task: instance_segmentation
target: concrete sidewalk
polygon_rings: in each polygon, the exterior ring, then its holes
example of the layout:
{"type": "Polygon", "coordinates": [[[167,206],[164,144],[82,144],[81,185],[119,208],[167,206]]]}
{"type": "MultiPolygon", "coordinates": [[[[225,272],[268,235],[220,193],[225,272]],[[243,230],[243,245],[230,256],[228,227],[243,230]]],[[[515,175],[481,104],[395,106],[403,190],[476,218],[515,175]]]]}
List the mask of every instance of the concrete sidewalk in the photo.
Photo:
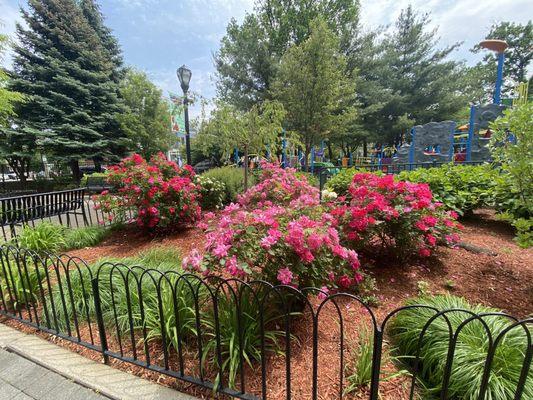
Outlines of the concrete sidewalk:
{"type": "Polygon", "coordinates": [[[107,399],[124,400],[198,400],[193,397],[94,361],[33,335],[28,335],[0,323],[0,400],[28,400],[32,399],[43,400],[103,400],[107,399]]]}
{"type": "Polygon", "coordinates": [[[0,349],[0,400],[105,400],[110,398],[97,394],[93,391],[65,378],[62,376],[28,360],[17,354],[0,349]]]}

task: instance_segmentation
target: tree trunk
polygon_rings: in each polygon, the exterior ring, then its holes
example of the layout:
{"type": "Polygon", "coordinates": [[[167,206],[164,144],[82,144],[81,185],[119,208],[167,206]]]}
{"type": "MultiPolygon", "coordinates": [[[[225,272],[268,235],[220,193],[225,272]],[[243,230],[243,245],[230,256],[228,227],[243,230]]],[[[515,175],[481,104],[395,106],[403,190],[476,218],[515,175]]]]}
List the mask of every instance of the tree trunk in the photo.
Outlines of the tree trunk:
{"type": "Polygon", "coordinates": [[[329,159],[330,162],[333,162],[333,153],[331,143],[329,140],[327,146],[328,147],[328,151],[329,159]]]}
{"type": "Polygon", "coordinates": [[[79,161],[77,160],[71,160],[69,163],[74,181],[78,184],[81,180],[81,174],[79,166],[79,161]]]}
{"type": "Polygon", "coordinates": [[[365,159],[368,155],[368,146],[366,138],[364,139],[363,140],[363,157],[365,157],[365,159]]]}
{"type": "Polygon", "coordinates": [[[102,160],[98,158],[93,158],[93,162],[95,166],[95,172],[99,173],[102,172],[102,164],[101,162],[102,160]]]}
{"type": "Polygon", "coordinates": [[[246,145],[244,148],[244,191],[247,191],[248,187],[248,170],[249,166],[248,153],[248,148],[246,145]]]}

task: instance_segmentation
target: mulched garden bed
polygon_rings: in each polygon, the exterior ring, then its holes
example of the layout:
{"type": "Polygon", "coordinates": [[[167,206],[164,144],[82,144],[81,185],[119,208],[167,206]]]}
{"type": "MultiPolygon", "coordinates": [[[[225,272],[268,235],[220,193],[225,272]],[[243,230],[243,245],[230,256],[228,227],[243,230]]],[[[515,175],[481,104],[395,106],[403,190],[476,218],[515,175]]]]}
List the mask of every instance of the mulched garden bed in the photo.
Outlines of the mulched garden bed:
{"type": "MultiPolygon", "coordinates": [[[[517,317],[525,317],[533,312],[533,250],[520,248],[513,241],[513,232],[508,225],[495,220],[492,210],[478,210],[472,218],[462,221],[465,227],[461,237],[464,242],[491,250],[497,255],[475,253],[461,248],[456,249],[440,248],[434,257],[402,264],[382,262],[365,269],[377,280],[375,293],[380,303],[373,309],[380,320],[390,311],[400,306],[406,299],[419,295],[421,291],[431,294],[450,292],[466,298],[471,302],[499,308],[517,317]]],[[[185,255],[193,249],[203,249],[203,232],[197,229],[188,229],[165,236],[149,236],[133,227],[114,233],[97,247],[68,252],[90,262],[102,257],[123,257],[132,256],[153,246],[176,246],[185,255]]],[[[328,307],[321,318],[319,326],[319,398],[324,400],[336,397],[339,379],[339,331],[333,307],[328,307]]],[[[309,316],[304,316],[297,321],[293,331],[298,340],[292,347],[292,366],[293,399],[310,399],[312,358],[311,349],[312,332],[309,328],[309,316]]],[[[112,364],[119,368],[203,398],[213,398],[211,393],[168,377],[125,363],[113,360],[112,364]]],[[[280,356],[269,359],[267,383],[269,389],[268,398],[276,400],[285,398],[285,358],[280,356]]],[[[345,327],[347,345],[357,339],[357,328],[362,321],[368,321],[368,316],[356,302],[344,301],[342,305],[344,317],[349,321],[345,327]]],[[[380,383],[382,399],[405,399],[408,378],[404,376],[380,383]]],[[[101,360],[100,354],[43,333],[38,334],[95,360],[101,360]]],[[[251,392],[256,393],[260,390],[259,368],[253,378],[247,370],[247,385],[251,392]]],[[[4,319],[2,322],[22,330],[35,333],[33,329],[11,320],[4,319]]],[[[365,398],[365,391],[345,398],[365,398]]],[[[383,372],[394,370],[390,364],[383,367],[383,372]]]]}

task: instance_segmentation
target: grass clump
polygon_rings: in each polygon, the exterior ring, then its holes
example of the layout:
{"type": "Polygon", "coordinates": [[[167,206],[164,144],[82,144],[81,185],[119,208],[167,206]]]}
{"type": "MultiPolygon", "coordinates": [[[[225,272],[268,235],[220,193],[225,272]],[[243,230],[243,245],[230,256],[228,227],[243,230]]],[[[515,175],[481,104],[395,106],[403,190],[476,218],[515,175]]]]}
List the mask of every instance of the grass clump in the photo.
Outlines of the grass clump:
{"type": "MultiPolygon", "coordinates": [[[[228,204],[237,200],[237,195],[241,194],[244,190],[244,176],[243,169],[229,166],[224,166],[226,167],[214,168],[209,170],[200,175],[205,178],[209,178],[213,181],[217,181],[223,183],[225,188],[225,193],[223,201],[224,204],[228,204]]],[[[250,175],[249,180],[249,187],[255,184],[253,175],[250,175]]]]}
{"type": "Polygon", "coordinates": [[[94,246],[101,242],[107,237],[109,233],[109,229],[102,226],[89,226],[81,228],[73,229],[68,229],[64,231],[65,249],[71,250],[72,249],[77,249],[94,246]]]}
{"type": "MultiPolygon", "coordinates": [[[[462,329],[457,341],[448,388],[448,399],[478,399],[479,392],[489,345],[489,337],[480,321],[472,321],[462,329]]],[[[487,390],[484,399],[510,399],[514,397],[521,372],[527,347],[527,336],[523,327],[516,327],[506,334],[496,349],[487,390]]],[[[419,377],[428,397],[436,396],[440,393],[443,382],[449,344],[449,331],[445,318],[439,317],[431,323],[421,342],[420,352],[419,377]]],[[[424,326],[435,313],[431,309],[415,308],[402,311],[394,319],[390,328],[390,336],[400,358],[413,361],[418,349],[419,336],[424,326]]],[[[468,310],[477,314],[495,312],[499,310],[479,305],[470,305],[465,299],[450,295],[442,295],[431,297],[421,297],[407,301],[407,305],[424,304],[442,310],[458,308],[468,310]]],[[[504,317],[490,316],[483,318],[494,338],[510,325],[510,320],[504,317]]],[[[455,333],[460,324],[471,315],[457,310],[446,314],[455,333]]],[[[523,398],[533,398],[533,369],[530,369],[523,393],[523,398]]]]}
{"type": "Polygon", "coordinates": [[[41,254],[46,253],[55,253],[65,248],[66,244],[64,232],[65,228],[60,225],[58,225],[46,222],[42,222],[34,227],[27,225],[24,226],[16,240],[18,247],[34,251],[41,254]]]}

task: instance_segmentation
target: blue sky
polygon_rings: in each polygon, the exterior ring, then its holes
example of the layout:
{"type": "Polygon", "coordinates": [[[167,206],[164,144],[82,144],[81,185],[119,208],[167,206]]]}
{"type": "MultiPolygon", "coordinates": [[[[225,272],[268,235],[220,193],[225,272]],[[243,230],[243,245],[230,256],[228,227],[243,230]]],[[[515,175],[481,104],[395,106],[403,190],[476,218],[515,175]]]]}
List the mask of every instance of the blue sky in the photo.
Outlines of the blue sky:
{"type": "MultiPolygon", "coordinates": [[[[185,63],[193,70],[191,89],[210,99],[215,95],[214,71],[212,55],[217,50],[227,24],[233,16],[240,22],[247,11],[253,11],[253,0],[99,0],[108,25],[112,28],[122,47],[126,63],[146,71],[154,82],[166,92],[171,91],[180,91],[175,73],[176,68],[185,63]]],[[[362,23],[368,27],[390,24],[395,20],[401,9],[411,3],[418,10],[432,13],[432,26],[438,26],[443,45],[461,41],[466,42],[452,57],[473,63],[481,57],[470,53],[468,49],[481,40],[493,22],[504,20],[525,23],[533,13],[533,3],[529,0],[362,0],[362,23]]],[[[20,4],[25,5],[25,0],[0,0],[0,18],[4,24],[0,31],[13,34],[16,21],[20,19],[18,9],[20,4]]],[[[3,62],[9,66],[9,57],[3,62]]],[[[197,114],[197,108],[192,114],[197,114]]]]}

